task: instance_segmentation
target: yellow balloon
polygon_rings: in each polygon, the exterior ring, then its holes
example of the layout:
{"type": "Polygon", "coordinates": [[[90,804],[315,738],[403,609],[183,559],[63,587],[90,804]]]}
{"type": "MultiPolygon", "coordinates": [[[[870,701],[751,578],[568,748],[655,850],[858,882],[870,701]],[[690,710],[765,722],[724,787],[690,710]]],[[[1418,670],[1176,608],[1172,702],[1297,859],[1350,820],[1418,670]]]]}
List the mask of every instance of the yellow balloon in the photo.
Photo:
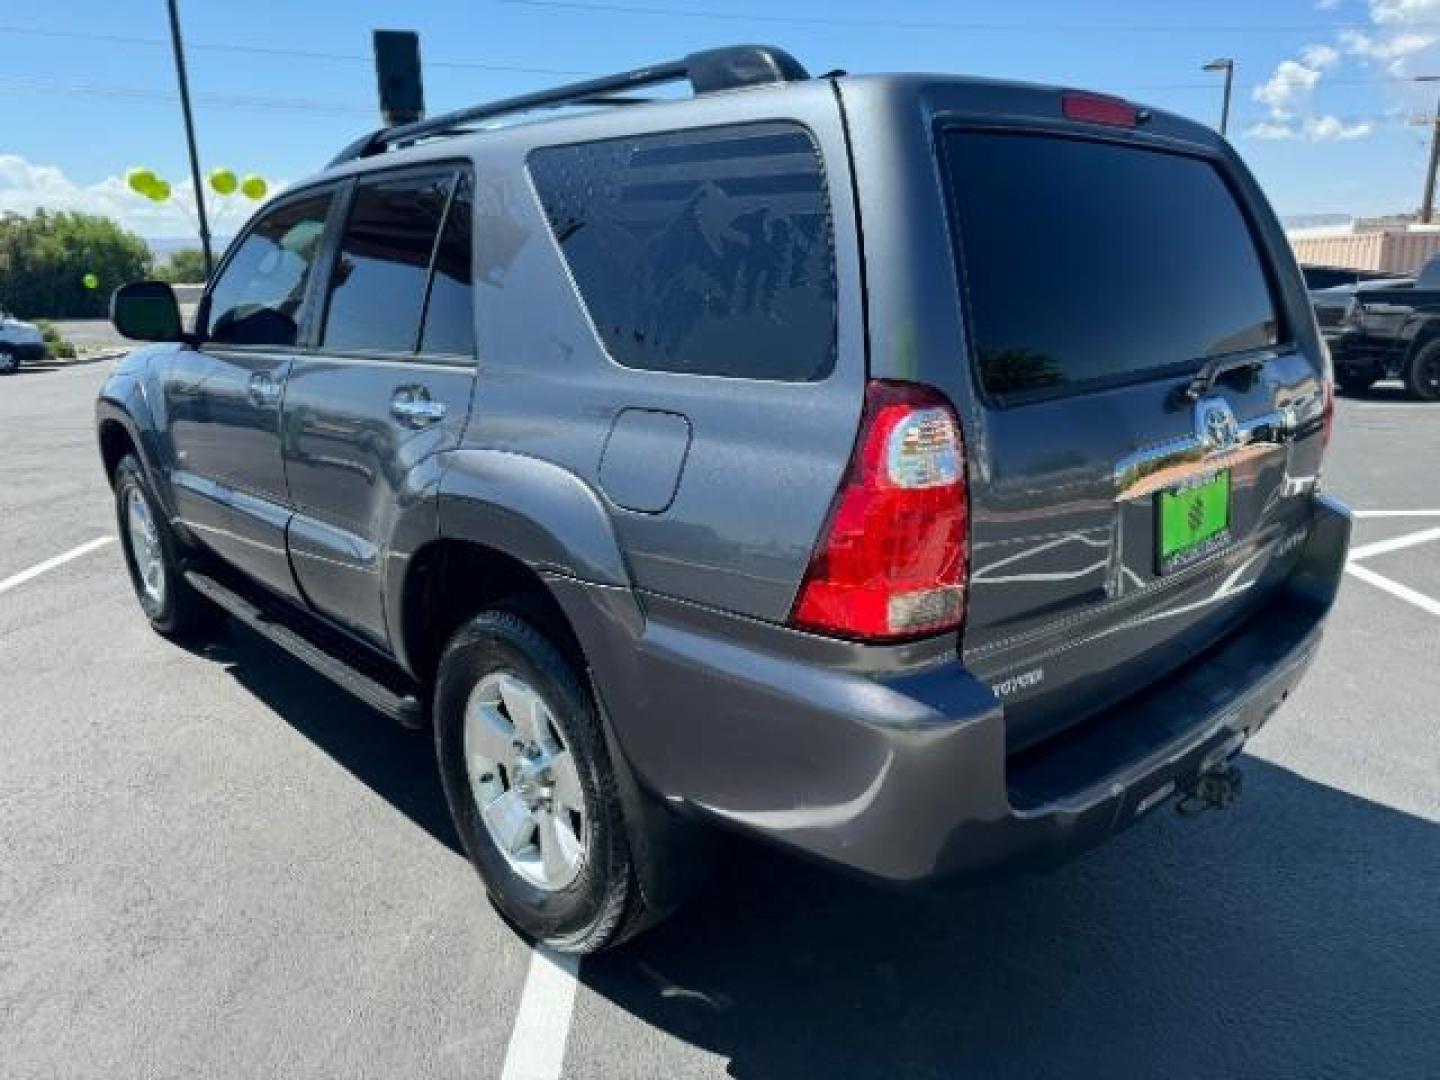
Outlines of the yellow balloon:
{"type": "Polygon", "coordinates": [[[237,190],[238,184],[237,177],[233,170],[222,167],[212,170],[209,176],[209,184],[213,191],[219,195],[226,196],[233,194],[237,190]]]}
{"type": "Polygon", "coordinates": [[[135,167],[128,170],[125,177],[127,186],[138,194],[145,195],[148,189],[157,179],[152,169],[135,167]]]}
{"type": "Polygon", "coordinates": [[[165,202],[171,197],[172,191],[171,186],[168,181],[157,179],[149,188],[145,193],[146,197],[157,203],[165,202]]]}
{"type": "Polygon", "coordinates": [[[240,189],[244,196],[252,200],[259,200],[265,197],[268,190],[267,182],[260,176],[256,174],[249,174],[241,181],[240,189]]]}

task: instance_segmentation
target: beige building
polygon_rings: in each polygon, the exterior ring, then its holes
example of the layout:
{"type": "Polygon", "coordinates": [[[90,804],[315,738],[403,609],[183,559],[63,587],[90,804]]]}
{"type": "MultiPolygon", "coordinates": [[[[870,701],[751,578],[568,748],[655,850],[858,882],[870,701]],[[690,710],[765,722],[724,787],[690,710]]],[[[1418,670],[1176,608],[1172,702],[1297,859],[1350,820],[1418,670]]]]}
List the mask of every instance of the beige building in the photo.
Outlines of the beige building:
{"type": "Polygon", "coordinates": [[[1440,228],[1420,226],[1410,228],[1398,226],[1366,229],[1321,229],[1293,231],[1288,235],[1298,260],[1302,265],[1347,267],[1356,269],[1411,274],[1416,272],[1430,256],[1440,251],[1440,228]]]}

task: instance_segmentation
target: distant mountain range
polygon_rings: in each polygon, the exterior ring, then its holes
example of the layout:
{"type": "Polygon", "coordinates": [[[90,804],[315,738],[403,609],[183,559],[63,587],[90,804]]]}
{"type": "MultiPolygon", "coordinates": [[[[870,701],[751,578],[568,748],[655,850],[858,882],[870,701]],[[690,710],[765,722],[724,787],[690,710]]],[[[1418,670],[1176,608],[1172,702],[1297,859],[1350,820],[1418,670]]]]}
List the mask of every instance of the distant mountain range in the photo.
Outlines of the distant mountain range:
{"type": "Polygon", "coordinates": [[[1313,213],[1282,216],[1281,221],[1286,230],[1338,227],[1346,225],[1355,220],[1352,215],[1337,213],[1313,213]]]}
{"type": "MultiPolygon", "coordinates": [[[[198,250],[200,246],[199,236],[187,237],[143,238],[158,262],[167,262],[175,252],[188,249],[198,250]]],[[[228,245],[233,237],[228,236],[212,236],[212,249],[217,257],[228,245]]]]}

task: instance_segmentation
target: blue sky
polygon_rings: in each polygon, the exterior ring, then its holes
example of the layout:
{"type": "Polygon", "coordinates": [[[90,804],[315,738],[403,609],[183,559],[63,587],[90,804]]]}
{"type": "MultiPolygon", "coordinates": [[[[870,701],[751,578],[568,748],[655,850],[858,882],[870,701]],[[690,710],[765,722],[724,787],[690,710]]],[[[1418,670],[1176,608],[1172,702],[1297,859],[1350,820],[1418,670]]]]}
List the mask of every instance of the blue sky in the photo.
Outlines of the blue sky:
{"type": "MultiPolygon", "coordinates": [[[[204,165],[258,172],[279,183],[302,178],[377,119],[369,31],[377,26],[420,30],[428,104],[432,112],[733,41],[763,40],[786,46],[814,71],[935,70],[1054,82],[1109,91],[1212,122],[1218,117],[1221,77],[1198,70],[1215,56],[1233,56],[1238,67],[1230,133],[1282,213],[1382,213],[1411,209],[1418,203],[1429,132],[1409,120],[1432,112],[1440,85],[1413,85],[1411,75],[1440,72],[1440,0],[1011,0],[1007,2],[804,0],[472,0],[181,1],[204,165]]],[[[186,234],[185,214],[126,194],[121,179],[127,166],[146,165],[182,187],[186,165],[163,0],[73,0],[67,4],[9,6],[0,27],[0,209],[67,206],[112,213],[149,237],[186,234]]],[[[240,204],[228,211],[218,231],[233,229],[246,212],[240,204]]]]}

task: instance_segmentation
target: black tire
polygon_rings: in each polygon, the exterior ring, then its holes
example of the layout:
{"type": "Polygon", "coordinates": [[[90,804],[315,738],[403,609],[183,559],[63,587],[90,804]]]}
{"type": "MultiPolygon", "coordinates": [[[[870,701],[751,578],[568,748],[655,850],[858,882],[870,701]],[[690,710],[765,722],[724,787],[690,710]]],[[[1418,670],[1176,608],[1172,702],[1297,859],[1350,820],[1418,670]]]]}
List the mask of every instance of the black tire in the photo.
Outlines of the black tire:
{"type": "Polygon", "coordinates": [[[1413,354],[1406,367],[1404,380],[1407,393],[1413,399],[1430,402],[1440,401],[1440,338],[1426,344],[1413,354]]]}
{"type": "Polygon", "coordinates": [[[1368,391],[1377,382],[1375,375],[1363,373],[1342,371],[1337,373],[1336,378],[1337,385],[1341,392],[1348,396],[1360,395],[1368,391]]]}
{"type": "Polygon", "coordinates": [[[141,466],[133,455],[126,455],[116,469],[114,486],[118,529],[128,572],[142,609],[153,628],[162,635],[177,640],[187,640],[199,637],[214,627],[220,615],[220,610],[194,590],[183,576],[186,560],[180,543],[149,486],[141,466]],[[159,551],[164,583],[163,595],[158,600],[148,592],[143,581],[129,526],[128,509],[132,493],[145,501],[152,522],[159,551]]]}
{"type": "Polygon", "coordinates": [[[625,818],[596,703],[582,674],[533,622],[510,611],[492,610],[481,614],[457,630],[441,657],[434,695],[434,726],[439,766],[447,801],[463,845],[500,914],[523,934],[556,950],[584,955],[615,945],[642,924],[644,911],[627,836],[625,818]],[[575,763],[585,801],[587,826],[578,876],[562,888],[551,890],[534,885],[512,867],[482,820],[465,761],[464,730],[465,712],[471,693],[486,676],[502,672],[517,676],[541,697],[575,763]]]}
{"type": "Polygon", "coordinates": [[[9,347],[5,345],[0,345],[0,375],[12,374],[20,368],[19,356],[9,347]]]}

